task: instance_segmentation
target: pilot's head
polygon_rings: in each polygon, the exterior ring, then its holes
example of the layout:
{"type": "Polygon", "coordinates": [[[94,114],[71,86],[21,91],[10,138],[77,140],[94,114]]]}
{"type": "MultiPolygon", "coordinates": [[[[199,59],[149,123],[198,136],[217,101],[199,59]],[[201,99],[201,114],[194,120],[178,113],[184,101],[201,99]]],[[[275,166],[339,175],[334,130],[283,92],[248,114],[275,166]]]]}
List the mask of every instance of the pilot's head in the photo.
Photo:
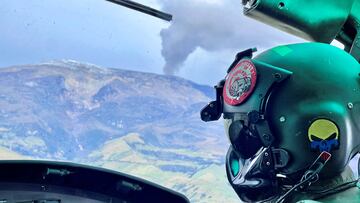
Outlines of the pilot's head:
{"type": "Polygon", "coordinates": [[[341,173],[354,155],[359,151],[360,137],[360,66],[356,60],[345,52],[335,47],[320,43],[304,43],[277,47],[271,49],[251,59],[251,50],[239,53],[236,61],[231,66],[225,79],[216,86],[217,92],[217,99],[202,110],[201,115],[204,121],[217,120],[222,113],[224,121],[226,134],[231,144],[226,159],[226,167],[229,182],[242,200],[251,202],[267,200],[277,198],[287,191],[286,186],[290,188],[299,183],[304,183],[302,189],[318,180],[331,178],[341,173]]]}

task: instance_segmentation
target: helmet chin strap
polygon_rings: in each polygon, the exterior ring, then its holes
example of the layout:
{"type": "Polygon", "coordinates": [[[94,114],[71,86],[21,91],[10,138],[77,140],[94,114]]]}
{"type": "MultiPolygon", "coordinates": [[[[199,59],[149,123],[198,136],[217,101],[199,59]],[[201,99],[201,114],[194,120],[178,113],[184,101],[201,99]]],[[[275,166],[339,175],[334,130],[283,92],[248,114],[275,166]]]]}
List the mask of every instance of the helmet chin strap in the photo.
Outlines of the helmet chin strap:
{"type": "Polygon", "coordinates": [[[319,179],[319,174],[325,165],[330,159],[331,158],[331,154],[325,151],[323,151],[309,168],[303,175],[300,181],[300,182],[295,185],[283,195],[279,197],[279,199],[275,202],[278,203],[282,203],[287,197],[291,195],[291,193],[299,189],[304,189],[308,187],[319,179]]]}

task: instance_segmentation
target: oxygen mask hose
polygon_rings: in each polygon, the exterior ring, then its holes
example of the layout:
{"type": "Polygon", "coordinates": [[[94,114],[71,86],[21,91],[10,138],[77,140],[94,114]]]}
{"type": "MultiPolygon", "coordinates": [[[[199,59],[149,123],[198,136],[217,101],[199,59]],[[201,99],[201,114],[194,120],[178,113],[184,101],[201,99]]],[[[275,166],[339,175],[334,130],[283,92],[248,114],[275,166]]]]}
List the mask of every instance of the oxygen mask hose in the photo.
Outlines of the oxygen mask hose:
{"type": "Polygon", "coordinates": [[[304,174],[301,179],[300,182],[295,185],[277,200],[276,203],[282,203],[287,197],[291,195],[291,193],[298,189],[303,189],[310,186],[313,183],[317,181],[319,177],[318,176],[321,171],[325,165],[330,159],[331,158],[331,154],[325,151],[323,151],[317,158],[314,162],[304,174]]]}

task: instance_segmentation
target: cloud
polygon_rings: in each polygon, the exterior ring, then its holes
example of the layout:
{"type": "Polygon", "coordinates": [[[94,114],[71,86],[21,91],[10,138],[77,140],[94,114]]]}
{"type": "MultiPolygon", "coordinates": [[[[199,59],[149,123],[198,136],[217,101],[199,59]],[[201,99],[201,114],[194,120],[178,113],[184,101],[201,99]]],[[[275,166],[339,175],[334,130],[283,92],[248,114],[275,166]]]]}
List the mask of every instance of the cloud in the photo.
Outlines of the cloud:
{"type": "Polygon", "coordinates": [[[240,50],[256,46],[265,47],[273,46],[279,43],[285,43],[299,41],[299,39],[283,33],[268,26],[243,16],[242,11],[241,0],[181,0],[177,1],[171,0],[159,0],[162,5],[164,10],[173,14],[173,20],[171,24],[168,28],[162,30],[160,34],[162,41],[162,55],[165,61],[164,69],[164,73],[169,74],[173,74],[179,71],[179,70],[190,54],[194,52],[197,48],[201,48],[207,51],[212,52],[232,49],[236,49],[240,50]]]}

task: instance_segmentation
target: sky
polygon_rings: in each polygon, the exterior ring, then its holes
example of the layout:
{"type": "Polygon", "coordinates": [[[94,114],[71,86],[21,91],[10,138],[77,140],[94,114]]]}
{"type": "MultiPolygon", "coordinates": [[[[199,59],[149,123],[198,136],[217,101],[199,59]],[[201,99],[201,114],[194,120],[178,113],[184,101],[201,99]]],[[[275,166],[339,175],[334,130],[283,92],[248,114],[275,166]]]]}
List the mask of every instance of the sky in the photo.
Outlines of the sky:
{"type": "Polygon", "coordinates": [[[136,0],[138,2],[173,14],[173,19],[171,23],[101,0],[50,0],[33,0],[29,1],[19,0],[2,0],[0,8],[0,67],[7,67],[15,65],[41,63],[54,60],[69,59],[95,64],[100,66],[180,76],[201,84],[214,85],[225,76],[227,68],[233,60],[237,52],[253,47],[257,47],[259,52],[277,45],[292,43],[304,41],[266,25],[248,18],[242,15],[241,0],[136,0]]]}

